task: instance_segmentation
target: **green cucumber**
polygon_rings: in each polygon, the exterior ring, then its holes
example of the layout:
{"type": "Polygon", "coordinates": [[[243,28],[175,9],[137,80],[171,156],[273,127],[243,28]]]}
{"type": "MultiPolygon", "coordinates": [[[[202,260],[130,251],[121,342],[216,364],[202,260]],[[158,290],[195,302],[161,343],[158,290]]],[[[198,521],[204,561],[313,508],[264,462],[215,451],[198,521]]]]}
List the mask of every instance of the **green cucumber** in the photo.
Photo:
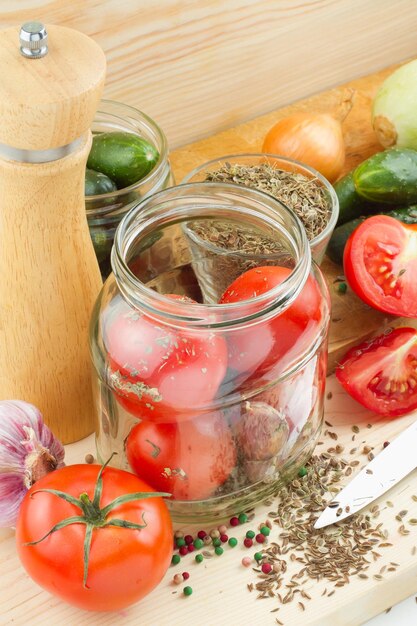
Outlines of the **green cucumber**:
{"type": "MultiPolygon", "coordinates": [[[[326,252],[330,259],[336,263],[341,264],[343,263],[343,254],[346,243],[349,237],[356,228],[367,219],[368,216],[361,216],[339,226],[335,229],[329,242],[326,252]]],[[[417,205],[412,206],[397,208],[382,214],[390,216],[406,224],[417,224],[417,205]]],[[[378,214],[382,213],[379,209],[378,214]]]]}
{"type": "Polygon", "coordinates": [[[117,190],[116,184],[107,176],[101,172],[95,171],[90,169],[86,169],[85,178],[85,196],[90,196],[104,194],[113,192],[117,190]]]}
{"type": "Polygon", "coordinates": [[[339,201],[339,215],[337,225],[340,225],[350,221],[362,215],[366,215],[375,212],[374,206],[370,203],[366,201],[357,193],[353,178],[354,170],[351,171],[334,184],[334,188],[339,201]]]}
{"type": "Polygon", "coordinates": [[[129,186],[142,179],[153,169],[159,158],[159,152],[153,145],[143,138],[132,133],[124,132],[108,132],[94,135],[92,146],[87,163],[87,167],[103,173],[116,183],[119,189],[129,186]]]}
{"type": "Polygon", "coordinates": [[[366,160],[355,169],[353,179],[357,193],[365,200],[385,204],[409,204],[417,202],[417,151],[406,148],[394,148],[375,154],[366,160]]]}

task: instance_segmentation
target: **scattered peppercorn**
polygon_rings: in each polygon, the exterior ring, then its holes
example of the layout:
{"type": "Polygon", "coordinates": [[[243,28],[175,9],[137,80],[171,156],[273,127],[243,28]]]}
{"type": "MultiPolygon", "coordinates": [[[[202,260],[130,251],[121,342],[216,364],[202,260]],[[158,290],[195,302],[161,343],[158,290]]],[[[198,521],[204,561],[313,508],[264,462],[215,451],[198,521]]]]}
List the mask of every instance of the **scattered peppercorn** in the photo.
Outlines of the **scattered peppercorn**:
{"type": "Polygon", "coordinates": [[[248,521],[248,517],[245,513],[241,513],[240,515],[239,513],[238,519],[240,524],[246,523],[248,521]]]}
{"type": "Polygon", "coordinates": [[[192,536],[190,535],[185,535],[184,539],[186,544],[190,544],[193,543],[193,539],[194,540],[192,536]]]}
{"type": "Polygon", "coordinates": [[[93,464],[95,459],[94,460],[94,456],[91,454],[86,454],[85,459],[85,463],[89,464],[93,464]]]}
{"type": "Polygon", "coordinates": [[[226,525],[222,525],[218,527],[218,532],[219,530],[220,535],[225,534],[227,534],[227,531],[228,529],[226,525]]]}
{"type": "Polygon", "coordinates": [[[299,469],[298,474],[299,475],[297,476],[302,477],[306,476],[308,472],[306,467],[304,466],[303,466],[299,469]]]}
{"type": "Polygon", "coordinates": [[[230,524],[233,528],[234,527],[239,525],[239,521],[238,517],[235,516],[230,519],[230,524]]]}
{"type": "Polygon", "coordinates": [[[183,538],[184,536],[183,532],[178,530],[179,531],[176,531],[174,535],[176,539],[179,538],[183,538]]]}
{"type": "Polygon", "coordinates": [[[346,282],[339,282],[336,287],[336,291],[340,294],[344,295],[347,291],[347,286],[346,282]]]}
{"type": "Polygon", "coordinates": [[[260,530],[261,534],[265,536],[269,536],[270,533],[270,529],[266,526],[262,526],[260,530]]]}
{"type": "Polygon", "coordinates": [[[242,558],[242,565],[245,567],[249,567],[251,565],[252,561],[251,557],[250,557],[247,556],[242,558]]]}
{"type": "Polygon", "coordinates": [[[249,529],[246,533],[246,537],[250,539],[256,538],[255,537],[256,533],[254,531],[250,530],[249,529]]]}
{"type": "Polygon", "coordinates": [[[253,545],[253,540],[250,538],[246,537],[244,540],[244,546],[247,548],[251,548],[253,545]]]}
{"type": "Polygon", "coordinates": [[[183,580],[183,578],[181,574],[175,574],[173,578],[173,582],[178,585],[179,584],[181,584],[183,580]]]}
{"type": "Polygon", "coordinates": [[[201,563],[204,559],[203,555],[202,554],[198,554],[195,556],[195,560],[197,563],[201,563]]]}
{"type": "Polygon", "coordinates": [[[189,573],[185,571],[185,572],[182,573],[183,580],[188,580],[190,576],[190,574],[189,573]]]}
{"type": "Polygon", "coordinates": [[[218,556],[222,555],[224,551],[222,547],[219,546],[215,548],[215,552],[218,556]]]}
{"type": "Polygon", "coordinates": [[[204,544],[205,546],[206,544],[206,546],[211,544],[212,542],[212,538],[208,535],[206,535],[203,540],[204,544]]]}
{"type": "Polygon", "coordinates": [[[266,538],[264,534],[260,533],[258,534],[257,534],[255,538],[256,542],[261,543],[261,544],[265,542],[266,538]]]}
{"type": "Polygon", "coordinates": [[[189,544],[188,547],[188,552],[194,552],[195,548],[196,547],[192,544],[189,544]]]}
{"type": "Polygon", "coordinates": [[[210,537],[213,539],[221,537],[220,536],[220,532],[216,529],[214,529],[210,531],[210,537]]]}
{"type": "Polygon", "coordinates": [[[185,556],[188,552],[188,547],[184,545],[179,548],[179,553],[181,556],[185,556]]]}
{"type": "Polygon", "coordinates": [[[257,552],[254,554],[254,558],[257,562],[258,561],[262,560],[263,556],[263,553],[261,552],[257,552]]]}
{"type": "Polygon", "coordinates": [[[263,563],[261,567],[263,573],[265,574],[269,574],[272,570],[272,565],[269,563],[263,563]]]}
{"type": "Polygon", "coordinates": [[[226,543],[228,540],[228,536],[227,534],[223,534],[220,536],[220,540],[222,543],[226,543]]]}
{"type": "Polygon", "coordinates": [[[383,447],[384,449],[390,445],[390,442],[389,441],[386,441],[383,443],[383,447]]]}
{"type": "Polygon", "coordinates": [[[237,545],[238,541],[236,538],[232,537],[228,540],[228,543],[231,547],[235,547],[237,545]]]}
{"type": "Polygon", "coordinates": [[[178,554],[174,554],[172,557],[171,562],[172,565],[176,565],[180,563],[181,559],[181,558],[178,554]]]}
{"type": "Polygon", "coordinates": [[[185,596],[189,596],[192,595],[193,591],[191,587],[190,586],[186,586],[185,588],[184,586],[183,592],[185,596]]]}
{"type": "Polygon", "coordinates": [[[176,546],[179,547],[187,545],[184,539],[184,538],[177,538],[176,541],[176,546]]]}
{"type": "Polygon", "coordinates": [[[204,542],[199,538],[198,538],[194,540],[194,547],[198,550],[200,549],[204,546],[204,542]]]}
{"type": "Polygon", "coordinates": [[[204,540],[204,539],[207,535],[207,533],[203,530],[199,530],[201,531],[198,531],[197,535],[199,539],[204,540]]]}
{"type": "Polygon", "coordinates": [[[214,538],[212,542],[214,547],[218,547],[221,546],[221,542],[220,538],[214,538]]]}

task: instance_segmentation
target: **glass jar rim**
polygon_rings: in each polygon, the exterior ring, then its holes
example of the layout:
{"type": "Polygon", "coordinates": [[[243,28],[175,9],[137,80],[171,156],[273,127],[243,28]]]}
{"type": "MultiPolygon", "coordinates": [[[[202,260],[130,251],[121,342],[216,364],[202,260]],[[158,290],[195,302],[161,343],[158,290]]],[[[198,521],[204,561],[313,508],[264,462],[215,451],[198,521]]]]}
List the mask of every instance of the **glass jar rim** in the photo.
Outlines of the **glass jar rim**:
{"type": "Polygon", "coordinates": [[[264,320],[277,314],[277,309],[287,308],[299,294],[307,279],[311,268],[311,254],[305,230],[297,217],[286,205],[264,192],[234,184],[233,183],[190,183],[168,188],[144,199],[133,207],[121,221],[116,231],[111,257],[111,263],[115,279],[121,293],[134,308],[145,309],[149,314],[166,319],[173,323],[187,323],[192,326],[211,328],[222,328],[238,324],[256,322],[260,317],[264,320]],[[208,303],[191,303],[172,299],[149,288],[130,270],[126,261],[130,241],[141,232],[145,233],[147,228],[158,220],[166,225],[189,221],[194,215],[187,213],[181,221],[173,210],[161,210],[161,205],[169,200],[174,193],[178,201],[188,196],[198,198],[201,202],[195,207],[202,210],[201,199],[205,197],[205,208],[218,206],[220,197],[229,202],[229,209],[233,200],[237,205],[239,200],[248,199],[258,205],[258,209],[244,209],[243,205],[239,206],[240,212],[252,217],[260,218],[264,223],[278,231],[283,231],[282,225],[273,214],[277,214],[277,209],[286,216],[294,230],[295,237],[286,233],[294,245],[297,256],[295,265],[288,276],[278,285],[272,289],[251,299],[226,304],[208,303]],[[262,213],[260,207],[264,208],[271,214],[262,213]]]}
{"type": "Polygon", "coordinates": [[[205,162],[196,167],[183,178],[180,184],[187,184],[191,182],[193,177],[217,163],[220,163],[241,158],[260,158],[273,159],[287,163],[301,168],[309,172],[313,177],[319,179],[329,195],[331,201],[330,212],[330,217],[324,229],[317,235],[309,241],[310,246],[316,246],[332,232],[339,216],[339,202],[338,197],[331,183],[319,172],[314,168],[300,161],[281,155],[270,153],[235,153],[221,156],[205,162]]]}
{"type": "MultiPolygon", "coordinates": [[[[161,171],[165,164],[168,153],[168,145],[166,136],[158,124],[149,116],[140,110],[130,105],[120,102],[108,99],[101,99],[96,115],[102,113],[116,117],[122,120],[124,119],[114,113],[110,113],[102,110],[102,105],[115,105],[132,116],[137,118],[138,122],[143,121],[147,123],[152,130],[158,137],[160,141],[159,156],[157,163],[154,167],[145,177],[134,183],[126,187],[105,193],[87,196],[84,198],[88,202],[96,202],[105,200],[111,197],[116,199],[132,191],[135,191],[143,185],[147,185],[160,175],[161,171]]],[[[93,209],[86,207],[86,211],[97,212],[93,209]]]]}

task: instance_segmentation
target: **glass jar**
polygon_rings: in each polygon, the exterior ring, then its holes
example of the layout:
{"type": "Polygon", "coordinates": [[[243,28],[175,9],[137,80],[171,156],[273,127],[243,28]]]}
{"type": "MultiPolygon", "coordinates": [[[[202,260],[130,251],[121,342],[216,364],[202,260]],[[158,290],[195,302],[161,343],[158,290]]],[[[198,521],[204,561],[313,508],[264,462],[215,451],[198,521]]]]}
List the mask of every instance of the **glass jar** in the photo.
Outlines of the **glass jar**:
{"type": "Polygon", "coordinates": [[[173,187],[145,199],[124,218],[117,230],[112,255],[112,273],[98,297],[91,323],[91,352],[94,365],[98,419],[97,440],[98,457],[104,461],[115,451],[114,464],[134,471],[158,490],[173,494],[168,503],[174,518],[185,522],[205,521],[245,510],[274,492],[302,466],[313,451],[322,423],[330,304],[328,292],[321,272],[312,260],[304,228],[291,211],[267,194],[235,185],[214,183],[196,183],[173,187]],[[206,254],[196,255],[188,233],[196,226],[211,228],[214,223],[228,231],[236,229],[240,236],[273,243],[268,255],[248,250],[236,252],[214,248],[211,253],[222,257],[220,273],[207,282],[217,285],[217,300],[228,285],[250,267],[252,273],[272,272],[277,284],[266,292],[257,286],[255,297],[236,302],[214,303],[205,294],[206,285],[199,277],[216,271],[216,264],[207,263],[206,254]]]}
{"type": "Polygon", "coordinates": [[[130,132],[144,138],[157,148],[160,156],[157,163],[150,173],[139,181],[127,187],[114,192],[85,197],[86,212],[90,233],[103,278],[107,277],[111,271],[110,260],[110,255],[116,229],[119,223],[126,213],[140,200],[149,195],[173,185],[174,179],[169,160],[167,140],[163,132],[153,120],[139,110],[125,104],[109,100],[102,100],[99,109],[96,114],[92,127],[93,134],[115,131],[130,132]]]}
{"type": "Polygon", "coordinates": [[[328,220],[322,231],[309,241],[313,260],[320,265],[323,259],[339,215],[339,201],[334,189],[327,179],[312,167],[295,160],[277,155],[260,153],[258,154],[239,154],[229,155],[203,163],[192,171],[183,179],[182,183],[199,182],[204,182],[207,176],[226,165],[258,166],[268,164],[279,170],[302,175],[308,179],[313,180],[323,188],[328,205],[328,220]]]}

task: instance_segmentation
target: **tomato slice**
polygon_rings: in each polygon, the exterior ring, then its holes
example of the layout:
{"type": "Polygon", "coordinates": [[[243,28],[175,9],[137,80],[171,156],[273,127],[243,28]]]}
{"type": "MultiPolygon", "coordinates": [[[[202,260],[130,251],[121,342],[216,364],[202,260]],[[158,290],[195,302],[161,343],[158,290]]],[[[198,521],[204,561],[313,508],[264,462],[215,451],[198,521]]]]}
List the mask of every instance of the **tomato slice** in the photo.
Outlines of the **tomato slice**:
{"type": "Polygon", "coordinates": [[[405,225],[390,216],[374,216],[367,219],[353,232],[346,245],[344,253],[344,269],[347,281],[356,294],[365,302],[375,308],[387,313],[409,317],[417,317],[417,227],[413,225],[405,225]]]}
{"type": "Polygon", "coordinates": [[[351,396],[367,408],[379,414],[390,417],[394,417],[402,415],[417,408],[417,330],[407,327],[402,327],[392,330],[389,334],[385,334],[363,343],[349,351],[336,369],[336,375],[338,379],[351,396]]]}

